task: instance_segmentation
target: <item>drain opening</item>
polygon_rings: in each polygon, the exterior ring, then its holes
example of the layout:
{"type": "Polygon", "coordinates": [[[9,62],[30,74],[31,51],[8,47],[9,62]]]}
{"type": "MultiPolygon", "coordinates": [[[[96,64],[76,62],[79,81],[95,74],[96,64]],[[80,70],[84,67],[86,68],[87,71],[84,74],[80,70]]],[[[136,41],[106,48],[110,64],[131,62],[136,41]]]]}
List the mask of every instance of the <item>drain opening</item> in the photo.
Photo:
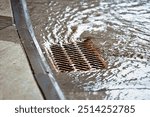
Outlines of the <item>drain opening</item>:
{"type": "Polygon", "coordinates": [[[87,63],[82,56],[82,55],[79,51],[77,47],[73,44],[67,44],[69,45],[64,45],[64,47],[66,51],[66,52],[68,55],[73,65],[75,66],[76,70],[81,70],[85,71],[90,69],[87,63]]]}
{"type": "Polygon", "coordinates": [[[92,41],[88,39],[88,40],[83,41],[85,42],[81,42],[77,43],[78,46],[83,54],[84,55],[91,66],[91,68],[99,69],[104,68],[106,68],[106,63],[105,62],[99,53],[96,49],[95,47],[94,49],[94,45],[92,41]]]}
{"type": "Polygon", "coordinates": [[[51,47],[52,59],[54,62],[54,64],[56,67],[60,72],[64,72],[69,71],[67,72],[73,71],[73,68],[70,63],[67,57],[64,52],[64,51],[60,45],[54,45],[52,46],[51,47]]]}
{"type": "Polygon", "coordinates": [[[61,45],[58,44],[54,45],[53,44],[50,48],[49,54],[50,53],[53,64],[57,71],[62,72],[80,71],[87,71],[91,69],[99,69],[106,68],[106,63],[94,46],[93,42],[89,39],[81,42],[75,42],[67,44],[61,45]]]}

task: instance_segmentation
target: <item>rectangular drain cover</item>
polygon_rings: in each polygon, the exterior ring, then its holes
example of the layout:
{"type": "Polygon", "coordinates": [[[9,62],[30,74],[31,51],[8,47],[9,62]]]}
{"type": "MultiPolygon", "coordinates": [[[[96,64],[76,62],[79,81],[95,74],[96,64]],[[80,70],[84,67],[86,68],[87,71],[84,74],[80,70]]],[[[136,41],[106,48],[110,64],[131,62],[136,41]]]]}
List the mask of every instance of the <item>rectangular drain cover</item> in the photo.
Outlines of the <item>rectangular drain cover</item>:
{"type": "Polygon", "coordinates": [[[74,42],[67,44],[62,45],[56,44],[51,46],[48,52],[56,70],[60,72],[64,72],[79,71],[87,71],[91,69],[99,69],[106,68],[106,63],[97,50],[95,49],[92,41],[88,39],[82,42],[74,42]]]}

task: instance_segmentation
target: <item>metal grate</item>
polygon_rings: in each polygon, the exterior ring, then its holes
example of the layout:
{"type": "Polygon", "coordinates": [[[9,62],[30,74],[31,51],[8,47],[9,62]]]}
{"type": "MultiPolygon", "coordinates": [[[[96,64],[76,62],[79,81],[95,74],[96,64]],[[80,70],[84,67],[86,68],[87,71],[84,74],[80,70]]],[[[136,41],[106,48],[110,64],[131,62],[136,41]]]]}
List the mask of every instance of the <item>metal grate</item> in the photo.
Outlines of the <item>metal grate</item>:
{"type": "Polygon", "coordinates": [[[71,64],[68,59],[63,50],[61,46],[57,45],[53,45],[51,48],[51,50],[53,58],[54,64],[55,64],[57,69],[62,72],[69,71],[69,72],[73,70],[73,66],[72,68],[71,64]]]}
{"type": "Polygon", "coordinates": [[[87,63],[84,59],[82,55],[79,51],[77,47],[73,44],[67,44],[69,45],[64,45],[64,47],[66,51],[66,52],[71,60],[72,63],[77,70],[81,70],[85,71],[89,69],[89,67],[87,63]]]}
{"type": "Polygon", "coordinates": [[[57,45],[52,45],[49,50],[49,53],[53,63],[54,63],[54,67],[55,67],[57,71],[62,72],[80,71],[87,71],[91,69],[99,69],[106,68],[106,64],[105,62],[97,50],[95,49],[92,41],[88,39],[82,42],[75,42],[67,44],[62,45],[56,44],[57,45]]]}

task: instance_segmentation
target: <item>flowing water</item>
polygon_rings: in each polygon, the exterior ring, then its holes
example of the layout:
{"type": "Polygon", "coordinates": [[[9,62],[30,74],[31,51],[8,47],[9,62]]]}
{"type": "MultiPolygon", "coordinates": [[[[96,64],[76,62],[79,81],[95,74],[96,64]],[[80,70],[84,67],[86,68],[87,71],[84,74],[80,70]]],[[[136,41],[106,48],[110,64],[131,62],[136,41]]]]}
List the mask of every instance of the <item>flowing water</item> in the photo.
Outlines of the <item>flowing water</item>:
{"type": "Polygon", "coordinates": [[[83,72],[74,72],[63,74],[55,73],[58,78],[58,81],[63,84],[62,87],[63,90],[68,99],[135,99],[150,99],[150,0],[61,0],[50,0],[47,2],[28,2],[29,9],[34,29],[42,48],[46,48],[53,44],[58,43],[67,43],[73,41],[79,41],[86,37],[90,37],[94,43],[96,47],[100,50],[102,55],[108,63],[108,68],[103,70],[83,72]]]}

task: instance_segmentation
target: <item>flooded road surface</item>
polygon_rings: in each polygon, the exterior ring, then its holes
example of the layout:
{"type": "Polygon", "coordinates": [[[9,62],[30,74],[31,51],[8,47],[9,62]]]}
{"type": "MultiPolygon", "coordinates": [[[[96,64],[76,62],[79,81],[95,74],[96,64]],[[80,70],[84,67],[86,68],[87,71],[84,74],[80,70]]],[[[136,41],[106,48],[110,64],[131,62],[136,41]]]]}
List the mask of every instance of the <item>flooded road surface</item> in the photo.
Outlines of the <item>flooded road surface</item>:
{"type": "Polygon", "coordinates": [[[64,1],[56,0],[52,0],[40,2],[30,2],[30,0],[27,0],[32,22],[34,27],[35,33],[40,43],[42,48],[47,48],[53,44],[60,43],[67,43],[73,41],[79,41],[85,38],[91,38],[96,47],[100,50],[102,55],[108,63],[108,68],[106,69],[94,71],[82,72],[58,73],[53,70],[58,81],[67,99],[106,99],[110,100],[119,99],[150,99],[150,0],[109,0],[105,1],[101,0],[62,0],[64,1]]]}

